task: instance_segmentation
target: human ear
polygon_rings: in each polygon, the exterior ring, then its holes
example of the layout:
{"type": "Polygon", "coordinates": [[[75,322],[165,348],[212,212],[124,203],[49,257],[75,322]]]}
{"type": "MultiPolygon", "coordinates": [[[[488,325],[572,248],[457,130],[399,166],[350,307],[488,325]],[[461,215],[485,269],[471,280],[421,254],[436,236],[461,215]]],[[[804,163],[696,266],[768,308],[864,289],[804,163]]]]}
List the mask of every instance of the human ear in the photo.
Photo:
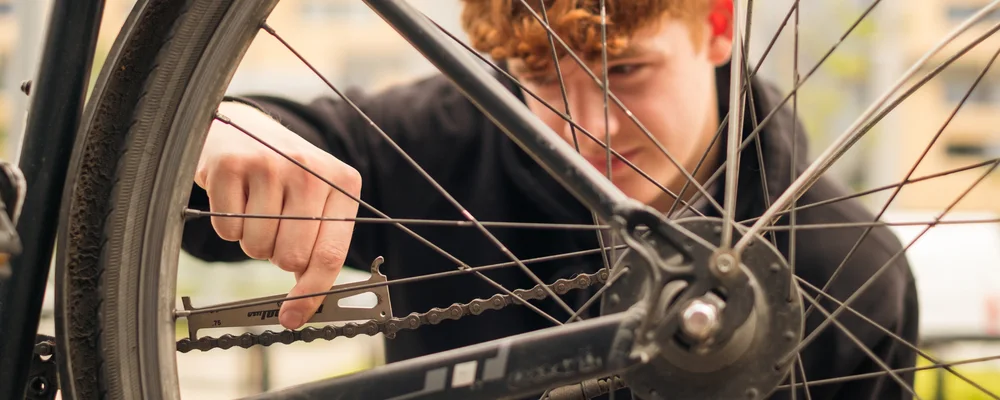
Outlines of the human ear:
{"type": "Polygon", "coordinates": [[[710,62],[716,66],[720,66],[728,62],[732,52],[733,36],[733,0],[713,0],[714,4],[712,11],[708,15],[707,22],[710,28],[710,36],[707,47],[707,56],[710,62]]]}

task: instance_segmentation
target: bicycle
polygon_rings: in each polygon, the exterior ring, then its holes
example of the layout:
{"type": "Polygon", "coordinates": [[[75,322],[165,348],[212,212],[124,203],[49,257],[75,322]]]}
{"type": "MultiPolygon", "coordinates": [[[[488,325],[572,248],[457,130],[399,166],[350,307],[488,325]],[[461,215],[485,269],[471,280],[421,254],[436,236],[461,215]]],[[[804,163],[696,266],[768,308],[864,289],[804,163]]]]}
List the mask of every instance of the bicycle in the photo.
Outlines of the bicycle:
{"type": "MultiPolygon", "coordinates": [[[[791,394],[823,382],[796,381],[796,352],[814,337],[803,332],[808,307],[828,317],[820,326],[839,325],[835,317],[851,310],[854,294],[842,302],[811,286],[817,297],[808,294],[792,266],[766,236],[782,215],[795,215],[795,201],[891,107],[884,107],[916,71],[914,67],[758,216],[753,221],[733,221],[739,154],[754,143],[757,127],[747,136],[743,112],[728,115],[726,163],[711,179],[726,175],[722,218],[694,217],[677,220],[629,198],[524,107],[502,84],[432,22],[401,0],[365,0],[366,4],[430,60],[519,145],[595,215],[594,229],[614,231],[616,240],[592,253],[623,247],[628,251],[595,273],[512,291],[454,306],[401,317],[392,315],[387,288],[393,282],[379,272],[380,259],[373,261],[371,279],[309,296],[327,295],[324,306],[337,311],[313,319],[314,323],[364,319],[368,322],[242,336],[198,337],[198,330],[273,322],[284,295],[196,308],[185,298],[183,309],[176,309],[174,289],[181,229],[186,218],[209,215],[185,208],[200,145],[213,119],[246,130],[216,110],[237,65],[259,29],[282,40],[265,19],[278,1],[146,0],[138,2],[120,34],[81,117],[80,111],[103,0],[56,0],[39,74],[31,89],[32,101],[20,164],[27,190],[23,200],[6,195],[23,249],[11,246],[13,274],[5,298],[0,355],[2,398],[39,397],[51,397],[55,392],[54,362],[58,364],[58,386],[68,398],[176,398],[175,352],[233,348],[381,333],[390,338],[401,331],[561,295],[571,290],[600,287],[591,300],[602,298],[600,317],[391,364],[364,372],[262,395],[258,398],[316,397],[379,398],[494,398],[542,394],[551,399],[601,395],[626,385],[643,398],[679,397],[762,398],[791,387],[791,394]],[[57,335],[39,349],[34,340],[48,265],[56,242],[57,335]],[[368,291],[380,296],[372,310],[337,310],[337,299],[368,291]],[[190,337],[176,340],[174,321],[186,318],[190,337]],[[837,308],[827,312],[816,298],[825,294],[837,308]]],[[[731,109],[743,110],[751,72],[740,41],[745,8],[738,1],[730,92],[731,109]]],[[[1000,3],[995,1],[973,16],[918,62],[918,66],[1000,3]]],[[[525,265],[515,257],[509,264],[478,267],[464,266],[437,276],[481,273],[490,269],[525,265]]],[[[452,223],[486,230],[489,224],[469,217],[452,223]]],[[[384,221],[399,227],[418,222],[383,217],[384,221]]],[[[890,262],[875,271],[864,287],[894,264],[890,262]]],[[[884,372],[903,385],[898,375],[917,369],[884,372]]],[[[948,364],[933,363],[968,381],[948,364]]],[[[876,219],[865,230],[887,226],[876,219]]],[[[942,223],[947,210],[927,226],[942,223]]]]}

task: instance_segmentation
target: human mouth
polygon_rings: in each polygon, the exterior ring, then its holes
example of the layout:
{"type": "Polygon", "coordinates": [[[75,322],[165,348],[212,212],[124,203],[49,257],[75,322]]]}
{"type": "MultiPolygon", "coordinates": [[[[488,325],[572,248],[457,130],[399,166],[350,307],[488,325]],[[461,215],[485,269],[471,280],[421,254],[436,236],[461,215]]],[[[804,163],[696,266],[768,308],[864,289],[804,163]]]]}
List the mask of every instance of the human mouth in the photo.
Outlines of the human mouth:
{"type": "MultiPolygon", "coordinates": [[[[619,153],[621,157],[611,155],[610,161],[612,173],[616,173],[629,165],[621,159],[629,160],[631,163],[637,152],[635,150],[622,153],[619,153]]],[[[589,155],[584,158],[596,169],[604,174],[608,169],[608,159],[607,154],[589,155]]]]}

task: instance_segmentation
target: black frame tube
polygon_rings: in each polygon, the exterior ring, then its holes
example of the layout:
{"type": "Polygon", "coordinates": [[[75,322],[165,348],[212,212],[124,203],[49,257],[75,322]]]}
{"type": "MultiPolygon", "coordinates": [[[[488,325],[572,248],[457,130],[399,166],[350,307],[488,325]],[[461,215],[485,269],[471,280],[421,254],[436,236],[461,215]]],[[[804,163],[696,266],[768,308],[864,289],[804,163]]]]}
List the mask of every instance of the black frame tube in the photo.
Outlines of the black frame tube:
{"type": "Polygon", "coordinates": [[[527,333],[395,363],[351,375],[314,382],[252,397],[247,399],[460,399],[465,400],[507,398],[537,394],[551,388],[610,375],[633,365],[627,356],[632,346],[633,331],[643,313],[634,307],[629,311],[527,333]]]}
{"type": "Polygon", "coordinates": [[[364,0],[366,4],[406,39],[446,76],[479,108],[516,143],[520,146],[556,179],[582,202],[607,222],[616,223],[613,217],[627,214],[638,206],[634,200],[628,197],[595,169],[565,141],[525,107],[518,98],[503,86],[467,52],[456,45],[418,10],[402,0],[364,0]]]}
{"type": "Polygon", "coordinates": [[[24,247],[22,253],[11,260],[12,276],[0,288],[0,396],[0,400],[23,399],[30,359],[35,340],[58,226],[60,206],[69,163],[82,111],[105,0],[54,0],[37,75],[32,83],[31,98],[19,161],[19,166],[28,185],[25,202],[16,228],[24,247]]]}

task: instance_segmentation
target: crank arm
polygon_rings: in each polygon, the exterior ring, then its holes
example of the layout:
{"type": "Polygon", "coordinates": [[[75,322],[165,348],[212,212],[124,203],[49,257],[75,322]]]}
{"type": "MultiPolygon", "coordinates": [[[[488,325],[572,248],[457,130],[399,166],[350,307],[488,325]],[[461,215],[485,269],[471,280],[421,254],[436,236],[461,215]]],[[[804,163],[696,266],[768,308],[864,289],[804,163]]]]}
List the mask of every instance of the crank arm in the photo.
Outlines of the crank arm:
{"type": "MultiPolygon", "coordinates": [[[[383,321],[392,318],[392,314],[386,277],[378,270],[384,260],[380,255],[371,263],[371,276],[368,280],[333,286],[331,289],[339,292],[327,295],[315,314],[308,322],[335,322],[365,320],[383,321]],[[377,304],[370,308],[340,306],[340,300],[365,293],[375,294],[377,304]],[[381,283],[383,284],[372,287],[368,285],[381,283]],[[364,285],[364,288],[349,290],[364,285]]],[[[197,330],[211,328],[244,327],[279,324],[278,315],[281,305],[288,294],[281,294],[210,306],[205,308],[227,307],[222,311],[194,312],[200,309],[192,306],[191,299],[186,296],[182,298],[191,340],[197,340],[197,330]],[[274,302],[259,304],[270,299],[274,302]],[[240,304],[249,304],[241,307],[240,304]]]]}

